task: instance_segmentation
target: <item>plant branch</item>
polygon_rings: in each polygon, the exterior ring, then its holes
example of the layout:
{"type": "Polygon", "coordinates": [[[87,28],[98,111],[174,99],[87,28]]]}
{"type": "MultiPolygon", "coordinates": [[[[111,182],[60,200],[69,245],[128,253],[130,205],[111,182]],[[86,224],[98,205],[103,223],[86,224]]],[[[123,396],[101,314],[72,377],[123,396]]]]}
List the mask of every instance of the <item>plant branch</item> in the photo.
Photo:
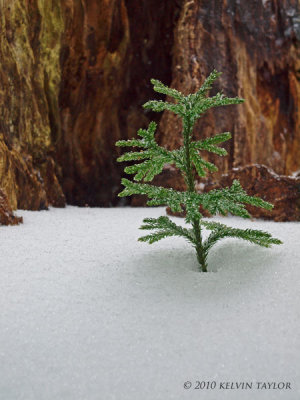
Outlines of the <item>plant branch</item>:
{"type": "MultiPolygon", "coordinates": [[[[184,126],[183,130],[184,142],[185,155],[184,160],[186,175],[186,181],[188,188],[188,192],[195,193],[194,175],[193,173],[190,154],[190,148],[191,138],[193,126],[188,115],[183,121],[184,126]]],[[[206,258],[202,243],[202,238],[200,226],[199,221],[201,220],[197,217],[192,217],[191,221],[194,234],[195,238],[195,245],[197,256],[198,261],[201,266],[203,272],[207,272],[206,258]]]]}

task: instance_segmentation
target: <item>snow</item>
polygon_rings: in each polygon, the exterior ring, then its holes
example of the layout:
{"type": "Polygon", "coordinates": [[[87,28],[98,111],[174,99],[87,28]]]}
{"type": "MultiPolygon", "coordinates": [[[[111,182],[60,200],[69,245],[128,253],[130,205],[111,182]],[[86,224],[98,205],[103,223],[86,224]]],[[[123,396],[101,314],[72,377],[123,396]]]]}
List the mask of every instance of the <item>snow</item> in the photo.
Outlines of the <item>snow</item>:
{"type": "Polygon", "coordinates": [[[295,400],[300,398],[299,280],[300,276],[299,240],[300,224],[242,220],[237,218],[217,219],[232,226],[267,230],[283,241],[284,245],[266,249],[233,239],[224,240],[211,251],[208,274],[198,272],[194,249],[181,238],[169,238],[151,246],[135,241],[142,232],[138,230],[143,217],[156,217],[165,213],[162,208],[136,208],[98,209],[69,207],[39,212],[19,211],[24,218],[23,226],[0,227],[1,243],[0,292],[1,303],[0,332],[0,398],[4,400],[165,400],[203,399],[207,400],[282,399],[295,400]],[[257,382],[289,382],[292,389],[255,389],[257,382]],[[219,388],[222,382],[251,382],[253,389],[219,388]],[[217,389],[194,389],[196,381],[216,381],[217,389]],[[183,384],[187,381],[193,382],[192,389],[184,389],[183,384]]]}
{"type": "Polygon", "coordinates": [[[297,170],[291,174],[291,177],[296,178],[299,176],[300,176],[300,170],[297,170]]]}

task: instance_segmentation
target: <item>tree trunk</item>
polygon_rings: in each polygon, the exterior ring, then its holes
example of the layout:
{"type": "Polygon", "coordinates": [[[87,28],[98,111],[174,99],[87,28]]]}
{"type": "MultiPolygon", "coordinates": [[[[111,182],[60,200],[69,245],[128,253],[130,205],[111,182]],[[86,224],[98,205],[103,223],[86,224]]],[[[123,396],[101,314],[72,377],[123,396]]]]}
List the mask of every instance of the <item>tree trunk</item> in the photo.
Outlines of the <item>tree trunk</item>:
{"type": "Polygon", "coordinates": [[[162,116],[144,111],[141,105],[150,98],[163,98],[153,92],[149,81],[152,76],[185,92],[195,91],[213,68],[224,72],[216,89],[223,89],[226,95],[244,97],[246,101],[244,105],[215,110],[198,123],[195,133],[198,138],[227,130],[233,132],[233,140],[227,144],[231,157],[217,160],[221,172],[253,162],[265,164],[281,174],[289,174],[300,168],[299,97],[299,36],[298,2],[294,0],[242,1],[166,0],[78,0],[0,0],[0,186],[4,191],[12,208],[43,209],[50,205],[63,206],[66,198],[69,203],[80,205],[116,205],[122,168],[115,162],[118,152],[114,144],[117,139],[134,137],[138,128],[144,127],[153,119],[160,123],[160,141],[170,148],[180,145],[180,127],[175,117],[166,113],[162,116]]]}
{"type": "Polygon", "coordinates": [[[153,94],[150,81],[153,75],[169,83],[171,79],[171,58],[170,54],[173,41],[174,22],[178,14],[178,7],[172,2],[163,2],[156,0],[114,0],[110,1],[82,0],[81,2],[69,1],[62,7],[66,28],[63,36],[61,56],[62,76],[59,99],[61,122],[61,130],[58,142],[58,161],[62,168],[62,184],[69,203],[83,205],[88,204],[94,206],[115,204],[120,187],[121,168],[116,164],[117,150],[114,143],[119,139],[134,136],[139,128],[148,124],[151,119],[143,112],[142,105],[153,94]]]}
{"type": "MultiPolygon", "coordinates": [[[[300,27],[298,15],[299,9],[298,0],[245,1],[235,0],[223,1],[185,0],[175,34],[172,86],[186,93],[193,92],[198,89],[207,75],[215,68],[223,73],[215,90],[223,90],[227,96],[239,96],[245,98],[245,103],[239,106],[221,107],[208,112],[198,123],[195,130],[195,135],[198,139],[225,131],[231,131],[234,137],[227,145],[230,156],[223,159],[217,156],[210,159],[217,162],[221,173],[231,168],[252,163],[264,164],[272,168],[278,173],[288,175],[299,169],[300,151],[300,89],[299,74],[300,66],[299,51],[300,27]]],[[[165,112],[161,122],[161,142],[170,147],[177,147],[180,142],[179,127],[175,116],[165,112]]]]}
{"type": "Polygon", "coordinates": [[[8,1],[2,0],[0,4],[1,8],[0,21],[0,100],[1,104],[0,113],[0,187],[5,191],[11,207],[35,210],[46,208],[49,203],[59,206],[63,206],[65,202],[63,193],[56,177],[55,169],[52,157],[55,150],[50,123],[58,119],[58,87],[60,80],[60,67],[59,63],[60,39],[64,26],[60,8],[53,3],[45,0],[18,0],[8,1]]]}

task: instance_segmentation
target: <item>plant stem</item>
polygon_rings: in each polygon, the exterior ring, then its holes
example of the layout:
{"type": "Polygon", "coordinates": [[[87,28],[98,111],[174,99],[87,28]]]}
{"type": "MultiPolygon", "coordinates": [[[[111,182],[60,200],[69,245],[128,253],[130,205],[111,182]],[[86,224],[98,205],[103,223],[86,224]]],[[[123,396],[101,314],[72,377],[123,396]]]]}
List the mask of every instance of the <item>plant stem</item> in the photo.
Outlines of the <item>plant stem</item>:
{"type": "MultiPolygon", "coordinates": [[[[190,192],[196,192],[194,181],[194,177],[190,157],[190,146],[191,134],[193,127],[189,117],[185,117],[183,121],[184,128],[183,131],[184,140],[185,158],[185,166],[186,172],[185,178],[189,193],[190,192]]],[[[192,226],[196,241],[196,247],[197,259],[200,265],[203,272],[207,272],[206,258],[205,255],[202,242],[202,238],[200,226],[198,217],[192,220],[192,226]]]]}
{"type": "Polygon", "coordinates": [[[194,220],[192,223],[193,229],[196,239],[196,245],[197,259],[201,267],[202,271],[203,272],[207,272],[206,256],[205,258],[205,256],[203,247],[202,242],[201,230],[200,229],[199,220],[194,220]]]}

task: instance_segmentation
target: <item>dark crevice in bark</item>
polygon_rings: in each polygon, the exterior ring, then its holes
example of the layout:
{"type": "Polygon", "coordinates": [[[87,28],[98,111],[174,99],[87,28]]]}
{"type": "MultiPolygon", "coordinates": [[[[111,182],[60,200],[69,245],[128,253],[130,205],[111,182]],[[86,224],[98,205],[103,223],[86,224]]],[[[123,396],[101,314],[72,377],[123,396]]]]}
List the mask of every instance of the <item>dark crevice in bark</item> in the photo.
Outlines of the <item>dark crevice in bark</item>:
{"type": "MultiPolygon", "coordinates": [[[[95,13],[99,12],[99,19],[89,13],[88,6],[84,7],[84,16],[75,7],[73,20],[66,23],[67,29],[61,51],[62,79],[59,100],[61,115],[62,131],[58,146],[58,160],[62,167],[63,174],[61,181],[68,203],[77,205],[104,206],[116,205],[120,199],[116,195],[120,190],[120,179],[123,174],[123,166],[116,164],[118,152],[115,146],[116,139],[132,137],[139,128],[147,126],[150,120],[160,121],[161,114],[145,112],[142,106],[150,98],[163,98],[154,93],[149,79],[156,78],[170,85],[172,78],[172,48],[174,41],[174,31],[182,2],[151,0],[115,0],[108,6],[95,2],[87,3],[95,13]]],[[[68,21],[69,13],[65,8],[65,19],[68,21]]]]}

